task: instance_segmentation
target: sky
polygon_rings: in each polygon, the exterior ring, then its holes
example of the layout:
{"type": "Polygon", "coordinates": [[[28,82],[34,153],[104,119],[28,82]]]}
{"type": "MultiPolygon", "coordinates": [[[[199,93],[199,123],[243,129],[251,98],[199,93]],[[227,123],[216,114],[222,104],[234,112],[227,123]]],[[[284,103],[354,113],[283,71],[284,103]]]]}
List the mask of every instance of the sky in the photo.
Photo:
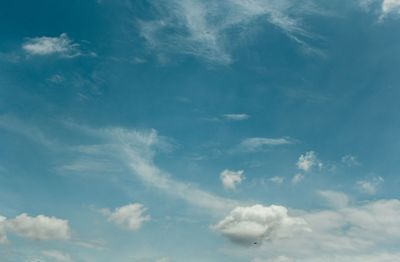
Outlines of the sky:
{"type": "Polygon", "coordinates": [[[387,262],[400,261],[400,195],[400,138],[400,73],[400,0],[220,0],[59,0],[21,1],[0,1],[0,262],[87,262],[91,261],[152,262],[195,262],[199,261],[238,262],[387,262]]]}

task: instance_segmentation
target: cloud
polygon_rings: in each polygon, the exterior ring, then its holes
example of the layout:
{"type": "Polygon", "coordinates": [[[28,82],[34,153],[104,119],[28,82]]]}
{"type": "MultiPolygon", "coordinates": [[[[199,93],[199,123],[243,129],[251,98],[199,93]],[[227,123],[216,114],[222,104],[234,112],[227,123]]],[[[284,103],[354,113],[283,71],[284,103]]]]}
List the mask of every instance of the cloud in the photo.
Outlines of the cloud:
{"type": "Polygon", "coordinates": [[[284,238],[288,238],[300,231],[309,231],[306,221],[302,218],[292,217],[287,214],[288,210],[282,206],[270,205],[272,206],[254,205],[255,206],[237,207],[231,211],[229,215],[212,227],[233,242],[243,245],[250,245],[254,243],[261,243],[264,241],[279,239],[284,238]]]}
{"type": "Polygon", "coordinates": [[[346,165],[350,167],[352,166],[356,166],[361,164],[358,161],[357,157],[349,154],[347,155],[346,155],[341,158],[341,162],[346,165]]]}
{"type": "Polygon", "coordinates": [[[267,259],[261,259],[257,258],[252,261],[254,262],[294,262],[294,260],[288,257],[284,256],[278,256],[278,257],[267,259]]]}
{"type": "Polygon", "coordinates": [[[4,244],[7,243],[6,226],[6,222],[5,224],[6,218],[7,217],[0,216],[0,244],[4,244]]]}
{"type": "Polygon", "coordinates": [[[298,168],[302,170],[307,172],[307,171],[311,170],[312,167],[317,166],[320,168],[322,168],[323,163],[319,161],[314,151],[308,151],[310,152],[306,152],[303,156],[303,154],[299,157],[298,161],[296,164],[298,168]]]}
{"type": "Polygon", "coordinates": [[[341,261],[392,261],[388,258],[396,258],[400,255],[396,248],[400,240],[400,225],[397,220],[400,215],[400,200],[396,199],[374,201],[366,204],[350,205],[342,208],[331,210],[303,211],[297,211],[297,217],[303,219],[307,222],[307,226],[311,229],[311,232],[299,232],[293,235],[289,238],[280,238],[273,241],[269,241],[267,245],[260,246],[259,254],[263,255],[268,254],[267,260],[280,256],[285,256],[294,260],[307,262],[312,261],[341,261]]]}
{"type": "Polygon", "coordinates": [[[75,43],[68,37],[66,33],[62,33],[59,37],[49,37],[45,36],[32,38],[29,38],[23,43],[22,48],[24,51],[31,55],[37,56],[58,55],[62,57],[67,57],[69,58],[79,56],[81,53],[79,48],[79,44],[75,43]]]}
{"type": "Polygon", "coordinates": [[[109,221],[115,223],[115,224],[133,231],[140,229],[143,223],[150,220],[150,216],[145,214],[146,210],[142,205],[137,203],[133,203],[128,205],[116,208],[113,212],[107,209],[102,209],[102,213],[107,216],[109,221]]]}
{"type": "Polygon", "coordinates": [[[70,238],[70,229],[67,220],[60,219],[55,217],[51,217],[40,215],[32,217],[24,213],[12,219],[8,219],[4,217],[0,216],[0,243],[7,243],[7,233],[10,232],[27,239],[32,240],[66,240],[70,238]]]}
{"type": "Polygon", "coordinates": [[[284,178],[279,176],[275,176],[268,179],[268,180],[276,184],[278,184],[278,185],[283,183],[284,182],[284,178]]]}
{"type": "Polygon", "coordinates": [[[159,135],[156,130],[139,130],[119,128],[118,127],[98,129],[93,129],[71,123],[65,123],[70,127],[93,138],[98,140],[96,144],[78,146],[82,157],[96,159],[100,156],[105,157],[113,161],[115,166],[121,167],[121,165],[126,167],[140,180],[144,183],[172,197],[186,201],[189,204],[201,208],[214,214],[220,212],[224,212],[238,205],[238,201],[221,197],[200,189],[187,183],[176,180],[168,173],[160,169],[153,161],[156,153],[171,151],[171,145],[167,139],[159,135]]]}
{"type": "Polygon", "coordinates": [[[56,250],[44,250],[46,251],[42,251],[42,254],[47,257],[51,259],[52,261],[63,262],[71,262],[73,261],[70,255],[66,254],[56,250]]]}
{"type": "Polygon", "coordinates": [[[250,118],[250,116],[246,114],[224,114],[223,117],[227,120],[235,121],[239,121],[246,120],[250,118]]]}
{"type": "Polygon", "coordinates": [[[291,179],[292,184],[297,184],[301,182],[304,178],[304,174],[298,173],[299,174],[295,174],[292,179],[292,181],[291,179]]]}
{"type": "Polygon", "coordinates": [[[384,181],[385,180],[381,177],[379,176],[373,178],[370,181],[364,180],[359,181],[355,184],[357,184],[357,186],[361,192],[371,195],[375,195],[377,191],[377,189],[384,181]]]}
{"type": "Polygon", "coordinates": [[[349,199],[347,195],[341,192],[332,191],[328,190],[320,190],[318,191],[317,192],[319,196],[320,196],[328,202],[332,207],[337,208],[342,208],[347,207],[349,203],[349,199]]]}
{"type": "Polygon", "coordinates": [[[230,170],[224,169],[220,174],[220,179],[222,183],[224,188],[227,189],[234,190],[236,187],[236,185],[241,183],[245,178],[243,174],[245,172],[242,170],[233,171],[235,170],[230,170]]]}
{"type": "Polygon", "coordinates": [[[400,13],[400,0],[359,0],[359,3],[362,9],[366,11],[372,11],[370,10],[376,7],[380,7],[378,11],[380,15],[379,17],[379,21],[382,22],[387,16],[392,15],[399,15],[400,13]]]}
{"type": "Polygon", "coordinates": [[[254,137],[252,138],[247,138],[241,141],[241,142],[238,147],[239,151],[250,152],[255,152],[264,150],[269,147],[283,145],[291,144],[294,143],[286,138],[270,138],[258,137],[254,137]]]}
{"type": "Polygon", "coordinates": [[[203,1],[197,0],[163,0],[153,2],[154,20],[142,20],[137,23],[141,35],[146,41],[149,47],[156,50],[160,55],[168,55],[168,53],[190,55],[218,64],[230,64],[233,60],[229,50],[234,48],[231,40],[235,38],[235,43],[240,43],[240,37],[246,33],[254,29],[253,23],[269,23],[278,28],[291,39],[306,49],[312,50],[306,43],[305,39],[313,38],[311,34],[304,29],[301,18],[306,13],[318,13],[310,1],[296,1],[284,0],[280,1],[264,0],[238,0],[216,1],[207,0],[203,1]],[[303,8],[298,8],[299,4],[303,8]]]}

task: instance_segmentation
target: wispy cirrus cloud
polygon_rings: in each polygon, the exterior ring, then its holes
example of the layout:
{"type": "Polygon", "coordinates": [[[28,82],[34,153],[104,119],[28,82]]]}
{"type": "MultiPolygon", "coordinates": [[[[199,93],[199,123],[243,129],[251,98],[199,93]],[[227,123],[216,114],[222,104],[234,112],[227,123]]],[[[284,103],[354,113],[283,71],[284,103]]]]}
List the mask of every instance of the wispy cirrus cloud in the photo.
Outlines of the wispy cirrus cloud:
{"type": "Polygon", "coordinates": [[[276,146],[293,144],[294,143],[291,139],[287,138],[276,138],[256,137],[252,137],[250,138],[246,138],[241,141],[237,148],[238,151],[247,152],[255,152],[260,151],[276,146]]]}
{"type": "Polygon", "coordinates": [[[231,38],[236,39],[246,32],[250,31],[254,22],[269,23],[275,26],[305,49],[312,50],[307,44],[305,39],[312,38],[312,34],[306,30],[300,18],[306,13],[317,12],[311,1],[299,1],[284,0],[280,1],[264,0],[229,0],[225,1],[175,0],[169,1],[164,0],[152,2],[155,15],[154,20],[142,20],[137,23],[141,35],[146,41],[149,46],[160,54],[168,55],[168,53],[191,55],[218,64],[230,64],[233,60],[230,50],[234,48],[230,43],[231,38]]]}

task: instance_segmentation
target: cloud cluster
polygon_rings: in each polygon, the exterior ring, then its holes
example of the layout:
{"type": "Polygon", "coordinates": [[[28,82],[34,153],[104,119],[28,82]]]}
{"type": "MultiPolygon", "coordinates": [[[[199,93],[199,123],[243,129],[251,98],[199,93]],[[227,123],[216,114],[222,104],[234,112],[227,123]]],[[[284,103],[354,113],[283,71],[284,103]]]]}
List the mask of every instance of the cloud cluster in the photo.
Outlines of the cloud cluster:
{"type": "Polygon", "coordinates": [[[288,238],[301,231],[310,231],[305,220],[301,218],[288,216],[288,211],[285,207],[273,205],[269,206],[258,205],[242,207],[237,207],[231,211],[229,215],[212,227],[233,242],[244,245],[250,245],[254,243],[258,243],[260,244],[264,241],[284,238],[288,238]]]}
{"type": "Polygon", "coordinates": [[[264,260],[259,259],[259,261],[273,261],[281,256],[297,262],[321,261],[322,262],[335,261],[339,262],[362,261],[397,261],[400,256],[396,248],[400,240],[400,223],[397,222],[400,215],[400,200],[396,199],[375,201],[364,204],[351,205],[344,193],[330,191],[326,191],[321,194],[333,202],[333,209],[329,210],[305,211],[298,211],[297,216],[305,221],[312,232],[298,232],[289,238],[276,238],[265,245],[260,246],[257,254],[264,256],[264,260]],[[267,258],[264,254],[268,254],[267,258]]]}
{"type": "Polygon", "coordinates": [[[80,55],[79,44],[75,43],[68,37],[66,33],[62,33],[59,37],[49,37],[45,36],[32,38],[27,39],[23,44],[22,47],[24,51],[31,55],[41,56],[54,55],[58,55],[64,57],[74,57],[80,55]]]}
{"type": "Polygon", "coordinates": [[[236,185],[241,183],[245,178],[244,174],[243,176],[244,171],[242,170],[236,170],[238,171],[230,170],[226,170],[228,169],[224,170],[220,173],[220,179],[224,188],[226,189],[233,190],[236,188],[236,185]]]}
{"type": "Polygon", "coordinates": [[[150,220],[150,216],[145,214],[146,210],[143,205],[138,203],[135,203],[116,208],[113,212],[107,209],[103,209],[102,212],[105,216],[107,216],[109,221],[117,225],[129,229],[127,230],[135,231],[139,229],[143,224],[145,222],[150,220]]]}
{"type": "Polygon", "coordinates": [[[322,162],[318,160],[318,159],[315,152],[313,151],[309,151],[304,154],[300,155],[300,156],[297,163],[296,164],[299,169],[304,171],[306,172],[310,170],[314,167],[317,166],[320,168],[322,168],[322,162]]]}
{"type": "Polygon", "coordinates": [[[356,183],[359,190],[364,193],[371,195],[375,195],[379,186],[384,182],[384,179],[380,176],[376,177],[374,177],[370,180],[361,180],[356,183]]]}
{"type": "Polygon", "coordinates": [[[40,215],[32,217],[24,213],[12,219],[8,219],[0,216],[0,243],[5,243],[7,240],[7,235],[6,233],[10,232],[27,239],[34,240],[66,240],[70,238],[70,230],[69,225],[67,220],[60,219],[55,217],[51,217],[40,215]]]}

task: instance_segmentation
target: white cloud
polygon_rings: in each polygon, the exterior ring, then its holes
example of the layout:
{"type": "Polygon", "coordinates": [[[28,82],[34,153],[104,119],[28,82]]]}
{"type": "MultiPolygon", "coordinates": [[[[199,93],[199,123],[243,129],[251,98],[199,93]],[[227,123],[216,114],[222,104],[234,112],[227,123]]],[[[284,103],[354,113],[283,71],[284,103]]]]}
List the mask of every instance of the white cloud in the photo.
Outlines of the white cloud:
{"type": "Polygon", "coordinates": [[[364,180],[359,181],[356,183],[360,191],[361,191],[367,194],[372,195],[376,194],[378,188],[384,181],[385,180],[381,177],[380,176],[372,178],[370,181],[364,180]]]}
{"type": "Polygon", "coordinates": [[[352,166],[356,166],[361,164],[358,161],[357,157],[349,154],[347,155],[346,155],[341,158],[341,162],[346,165],[350,167],[352,166]]]}
{"type": "Polygon", "coordinates": [[[7,241],[6,226],[6,217],[4,217],[0,215],[0,244],[4,244],[7,243],[8,239],[7,241]]]}
{"type": "Polygon", "coordinates": [[[253,205],[255,206],[241,207],[237,207],[230,212],[231,213],[213,227],[216,230],[233,242],[244,245],[250,245],[254,243],[260,244],[264,241],[279,239],[284,238],[288,238],[301,231],[310,231],[304,219],[290,216],[287,214],[288,210],[282,206],[270,205],[272,206],[253,205]]]}
{"type": "Polygon", "coordinates": [[[59,37],[47,37],[45,36],[41,37],[29,38],[23,43],[22,47],[24,51],[31,55],[43,56],[50,55],[59,55],[65,57],[74,57],[80,55],[79,44],[75,43],[68,37],[66,33],[62,33],[59,37]]]}
{"type": "Polygon", "coordinates": [[[303,40],[312,36],[304,29],[300,18],[306,13],[317,12],[310,3],[312,1],[297,1],[283,0],[279,1],[267,0],[238,0],[216,1],[207,0],[203,1],[197,0],[162,0],[154,2],[153,6],[157,17],[153,20],[141,21],[138,24],[141,35],[147,42],[150,47],[163,54],[176,53],[190,55],[221,64],[228,64],[233,61],[229,50],[234,48],[231,38],[235,37],[235,43],[240,43],[240,37],[253,29],[252,24],[256,22],[270,23],[280,29],[290,38],[306,49],[310,49],[303,40]],[[303,8],[298,8],[299,4],[303,8]]]}
{"type": "Polygon", "coordinates": [[[224,114],[223,117],[228,120],[235,121],[240,121],[249,119],[250,116],[246,114],[224,114]]]}
{"type": "Polygon", "coordinates": [[[291,179],[292,184],[297,184],[301,182],[304,178],[304,174],[298,173],[299,174],[295,174],[292,179],[292,181],[291,179]]]}
{"type": "Polygon", "coordinates": [[[400,254],[398,253],[396,248],[400,240],[400,223],[397,222],[400,215],[400,200],[396,199],[391,200],[382,200],[354,206],[349,206],[333,210],[309,211],[296,211],[296,216],[305,220],[312,232],[300,232],[293,234],[291,238],[280,238],[273,241],[269,241],[267,245],[261,245],[257,253],[252,249],[253,254],[258,257],[268,255],[265,259],[271,259],[280,256],[285,256],[294,260],[307,262],[312,261],[335,261],[339,262],[346,261],[396,261],[400,254]],[[391,253],[389,247],[394,247],[391,253]]]}
{"type": "Polygon", "coordinates": [[[43,215],[39,215],[35,217],[32,217],[24,213],[13,219],[6,220],[6,225],[7,231],[10,231],[22,237],[33,240],[65,240],[70,238],[70,229],[67,220],[60,219],[55,217],[48,217],[43,215]]]}
{"type": "Polygon", "coordinates": [[[322,162],[319,161],[314,151],[308,151],[310,152],[306,152],[303,156],[303,154],[299,157],[298,161],[296,164],[298,168],[302,170],[307,172],[307,171],[311,170],[312,167],[317,166],[320,168],[322,168],[322,162]]]}
{"type": "Polygon", "coordinates": [[[279,176],[275,176],[268,179],[268,180],[276,184],[282,184],[284,182],[284,178],[279,176]]]}
{"type": "Polygon", "coordinates": [[[343,208],[348,206],[349,202],[350,201],[348,196],[345,194],[341,192],[332,191],[328,190],[320,190],[316,192],[318,193],[318,195],[325,199],[332,207],[337,208],[343,208]]]}
{"type": "Polygon", "coordinates": [[[380,13],[379,20],[381,23],[387,16],[392,15],[400,15],[400,0],[359,0],[360,5],[362,9],[366,11],[370,11],[376,7],[380,9],[376,12],[380,13]]]}
{"type": "Polygon", "coordinates": [[[42,254],[47,257],[51,259],[52,261],[63,262],[71,262],[73,261],[70,255],[64,253],[56,250],[44,250],[46,251],[42,251],[42,254]]]}
{"type": "Polygon", "coordinates": [[[262,259],[256,258],[252,261],[255,262],[293,262],[295,261],[291,258],[284,256],[278,256],[278,257],[267,259],[262,259]]]}
{"type": "Polygon", "coordinates": [[[142,205],[137,203],[133,203],[128,205],[116,208],[113,212],[107,209],[102,209],[102,213],[107,216],[109,221],[114,223],[120,226],[128,229],[134,231],[138,230],[143,224],[145,222],[150,220],[150,216],[145,214],[146,210],[142,205]]]}
{"type": "Polygon", "coordinates": [[[230,170],[226,170],[228,169],[224,170],[220,173],[220,179],[222,183],[224,188],[227,189],[234,190],[236,187],[236,185],[241,183],[245,178],[243,174],[245,172],[242,170],[236,170],[238,171],[230,170]]]}
{"type": "Polygon", "coordinates": [[[382,11],[383,15],[386,15],[390,13],[395,13],[400,14],[400,0],[383,0],[382,5],[382,11]]]}
{"type": "Polygon", "coordinates": [[[260,151],[272,146],[277,146],[281,145],[292,144],[292,141],[291,141],[286,138],[270,138],[258,137],[254,137],[252,138],[247,138],[243,140],[242,141],[239,145],[238,149],[241,151],[249,152],[253,152],[260,151]]]}
{"type": "Polygon", "coordinates": [[[67,220],[41,215],[34,217],[29,216],[24,213],[12,219],[7,219],[6,217],[0,216],[0,244],[7,243],[7,233],[13,233],[24,238],[32,240],[66,240],[70,238],[70,229],[67,220]]]}

